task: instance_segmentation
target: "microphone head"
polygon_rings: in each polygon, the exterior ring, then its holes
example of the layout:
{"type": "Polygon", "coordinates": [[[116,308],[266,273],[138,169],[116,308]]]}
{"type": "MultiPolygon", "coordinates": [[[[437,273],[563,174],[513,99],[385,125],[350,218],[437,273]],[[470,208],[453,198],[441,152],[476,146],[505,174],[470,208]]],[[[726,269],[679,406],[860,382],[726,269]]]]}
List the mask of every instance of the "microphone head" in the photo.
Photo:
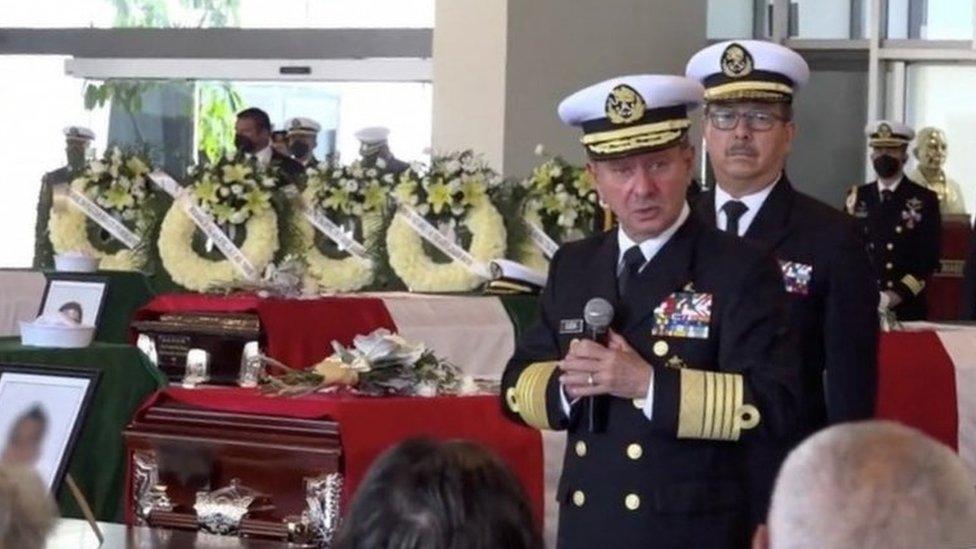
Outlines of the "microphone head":
{"type": "Polygon", "coordinates": [[[589,300],[584,307],[584,322],[592,328],[601,329],[605,329],[611,324],[614,314],[614,309],[611,303],[605,299],[597,297],[589,300]]]}

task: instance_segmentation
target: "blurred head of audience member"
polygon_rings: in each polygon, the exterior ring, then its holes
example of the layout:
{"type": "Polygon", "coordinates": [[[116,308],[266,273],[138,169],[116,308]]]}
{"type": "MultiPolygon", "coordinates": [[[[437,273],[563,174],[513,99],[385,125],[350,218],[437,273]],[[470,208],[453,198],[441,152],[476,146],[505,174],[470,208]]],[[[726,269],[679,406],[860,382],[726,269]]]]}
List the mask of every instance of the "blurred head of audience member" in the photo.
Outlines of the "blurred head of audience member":
{"type": "Polygon", "coordinates": [[[808,438],[788,456],[779,474],[774,491],[767,527],[760,527],[754,539],[754,549],[828,549],[853,548],[864,549],[976,547],[976,491],[963,463],[953,451],[916,430],[891,422],[867,421],[830,427],[808,438]]]}
{"type": "Polygon", "coordinates": [[[39,549],[45,547],[45,541],[54,524],[57,512],[56,506],[44,484],[34,471],[22,467],[0,466],[0,549],[39,549]]]}
{"type": "Polygon", "coordinates": [[[502,462],[484,449],[474,444],[460,441],[442,443],[424,439],[413,439],[400,444],[383,455],[374,463],[360,487],[338,535],[336,548],[344,549],[542,549],[542,540],[534,524],[531,509],[526,496],[517,479],[502,462]]]}

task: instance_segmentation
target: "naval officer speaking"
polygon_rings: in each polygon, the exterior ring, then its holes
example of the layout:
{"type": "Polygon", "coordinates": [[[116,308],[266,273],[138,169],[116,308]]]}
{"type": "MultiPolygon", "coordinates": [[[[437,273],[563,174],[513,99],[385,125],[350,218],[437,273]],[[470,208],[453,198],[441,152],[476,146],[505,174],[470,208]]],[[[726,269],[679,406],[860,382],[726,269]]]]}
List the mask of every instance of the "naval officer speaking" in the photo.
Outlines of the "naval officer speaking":
{"type": "Polygon", "coordinates": [[[745,442],[757,443],[793,432],[798,405],[798,361],[787,343],[786,296],[779,269],[772,257],[750,244],[706,226],[690,213],[684,197],[692,178],[695,152],[688,139],[689,111],[701,102],[704,90],[698,82],[679,76],[635,75],[609,79],[572,94],[558,106],[564,123],[582,128],[582,141],[600,197],[620,220],[618,229],[562,246],[552,259],[548,282],[540,301],[540,320],[523,335],[503,375],[503,406],[513,419],[539,429],[567,429],[567,450],[557,495],[560,508],[558,547],[743,547],[749,540],[745,442]]]}

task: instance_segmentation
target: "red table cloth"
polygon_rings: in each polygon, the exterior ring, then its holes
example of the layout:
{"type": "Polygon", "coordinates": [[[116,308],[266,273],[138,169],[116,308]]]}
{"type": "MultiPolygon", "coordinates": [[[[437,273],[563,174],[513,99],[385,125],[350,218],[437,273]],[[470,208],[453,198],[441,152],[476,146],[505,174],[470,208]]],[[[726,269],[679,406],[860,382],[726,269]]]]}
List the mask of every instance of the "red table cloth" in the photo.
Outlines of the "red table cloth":
{"type": "Polygon", "coordinates": [[[171,387],[154,395],[144,406],[172,401],[202,409],[308,419],[328,418],[338,422],[343,451],[344,501],[349,501],[369,467],[379,454],[398,443],[409,438],[423,436],[444,440],[463,439],[479,443],[496,453],[516,474],[530,498],[537,519],[541,525],[543,514],[543,450],[539,432],[513,423],[502,415],[499,397],[491,395],[460,397],[375,397],[355,396],[347,393],[314,394],[296,398],[282,398],[263,396],[257,390],[232,387],[205,387],[194,389],[171,387]]]}

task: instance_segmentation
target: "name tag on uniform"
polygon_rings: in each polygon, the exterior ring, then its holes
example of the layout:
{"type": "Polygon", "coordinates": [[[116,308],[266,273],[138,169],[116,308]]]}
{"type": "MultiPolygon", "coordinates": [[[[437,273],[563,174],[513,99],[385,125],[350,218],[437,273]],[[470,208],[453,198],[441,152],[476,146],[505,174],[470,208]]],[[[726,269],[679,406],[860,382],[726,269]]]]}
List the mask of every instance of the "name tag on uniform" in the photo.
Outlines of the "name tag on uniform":
{"type": "Polygon", "coordinates": [[[560,321],[559,332],[561,334],[578,334],[583,332],[584,322],[583,324],[583,319],[564,319],[560,321]]]}
{"type": "Polygon", "coordinates": [[[704,339],[708,338],[713,296],[709,293],[683,291],[673,293],[654,309],[654,324],[651,335],[658,336],[694,338],[704,339]]]}
{"type": "Polygon", "coordinates": [[[787,261],[779,261],[783,276],[785,288],[788,293],[806,296],[809,292],[809,288],[812,278],[812,265],[797,262],[787,261]]]}

